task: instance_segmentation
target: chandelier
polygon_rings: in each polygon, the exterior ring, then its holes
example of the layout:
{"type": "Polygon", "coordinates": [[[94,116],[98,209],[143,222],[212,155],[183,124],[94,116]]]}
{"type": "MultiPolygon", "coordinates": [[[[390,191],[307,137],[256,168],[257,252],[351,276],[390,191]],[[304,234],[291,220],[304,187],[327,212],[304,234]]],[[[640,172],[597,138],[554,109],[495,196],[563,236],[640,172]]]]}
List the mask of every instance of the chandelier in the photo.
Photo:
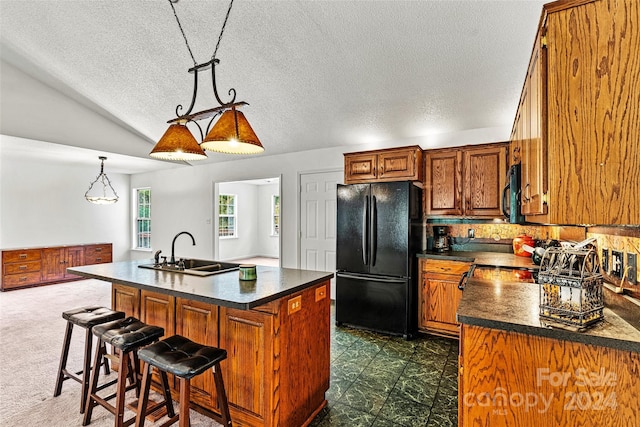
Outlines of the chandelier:
{"type": "Polygon", "coordinates": [[[90,183],[90,187],[85,194],[85,199],[90,202],[96,204],[112,204],[118,201],[119,197],[111,184],[109,179],[104,172],[104,161],[108,158],[103,156],[99,156],[101,163],[101,167],[100,172],[94,181],[90,183]]]}
{"type": "Polygon", "coordinates": [[[174,16],[194,65],[187,71],[194,75],[193,93],[189,108],[181,115],[183,107],[180,103],[176,108],[176,118],[169,120],[169,127],[150,153],[150,157],[167,160],[177,160],[192,161],[206,158],[205,150],[231,154],[257,154],[264,151],[263,146],[244,115],[238,108],[248,104],[243,101],[236,102],[236,92],[234,88],[229,89],[228,93],[231,98],[228,102],[223,102],[219,96],[216,82],[215,67],[221,62],[215,57],[233,4],[231,0],[227,12],[213,55],[209,61],[201,64],[197,64],[177,15],[174,5],[179,0],[169,0],[174,16]],[[213,88],[213,94],[219,106],[198,112],[192,113],[197,96],[198,84],[198,73],[210,70],[213,88]],[[194,123],[199,131],[201,144],[187,127],[187,123],[194,123]],[[198,121],[209,120],[204,132],[198,121]],[[212,126],[214,120],[219,117],[218,121],[212,126]]]}

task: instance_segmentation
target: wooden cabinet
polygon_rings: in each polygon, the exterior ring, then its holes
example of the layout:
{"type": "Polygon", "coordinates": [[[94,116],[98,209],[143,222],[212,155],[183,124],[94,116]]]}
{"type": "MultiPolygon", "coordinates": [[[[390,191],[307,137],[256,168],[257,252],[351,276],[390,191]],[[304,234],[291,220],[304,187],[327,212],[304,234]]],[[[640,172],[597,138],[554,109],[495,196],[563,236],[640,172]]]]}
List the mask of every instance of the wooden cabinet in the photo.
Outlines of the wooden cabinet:
{"type": "Polygon", "coordinates": [[[6,290],[43,284],[63,282],[83,279],[67,272],[66,268],[112,261],[112,244],[95,244],[18,249],[2,250],[2,257],[3,268],[1,290],[6,290]]]}
{"type": "MultiPolygon", "coordinates": [[[[143,322],[165,327],[165,337],[176,333],[200,343],[225,349],[229,357],[220,363],[234,426],[272,426],[295,427],[308,424],[326,402],[324,393],[329,389],[330,366],[330,283],[327,281],[278,300],[247,310],[228,308],[116,284],[112,285],[112,309],[125,311],[129,315],[135,315],[137,309],[143,322]]],[[[191,402],[198,406],[216,412],[217,405],[212,372],[207,372],[192,380],[191,402]]],[[[178,398],[177,385],[171,380],[173,398],[178,398]]]]}
{"type": "Polygon", "coordinates": [[[403,181],[408,180],[422,182],[423,178],[423,169],[422,151],[419,146],[406,147],[363,152],[347,153],[344,156],[345,160],[344,181],[345,184],[376,182],[403,181]]]}
{"type": "Polygon", "coordinates": [[[125,312],[126,316],[131,316],[140,319],[140,290],[132,287],[116,284],[112,284],[112,310],[121,311],[125,312]]]}
{"type": "Polygon", "coordinates": [[[41,278],[42,282],[57,281],[77,277],[72,274],[66,272],[66,268],[84,265],[84,248],[81,246],[73,246],[75,247],[49,248],[42,249],[42,263],[41,278]]]}
{"type": "MultiPolygon", "coordinates": [[[[217,347],[219,346],[218,323],[218,319],[219,313],[218,306],[207,303],[180,298],[176,298],[175,318],[176,320],[176,333],[200,344],[217,347]]],[[[219,411],[213,373],[211,369],[195,377],[191,381],[191,401],[203,406],[219,411]]]]}
{"type": "Polygon", "coordinates": [[[637,398],[637,377],[640,366],[640,354],[632,351],[626,351],[508,331],[463,324],[461,328],[458,392],[458,426],[640,426],[640,402],[637,398]]]}
{"type": "Polygon", "coordinates": [[[2,276],[2,290],[10,289],[33,285],[39,283],[41,278],[41,253],[40,249],[25,249],[21,250],[2,251],[2,258],[3,269],[2,276]]]}
{"type": "Polygon", "coordinates": [[[463,275],[467,273],[472,263],[467,262],[430,259],[420,259],[419,281],[420,285],[419,296],[419,319],[418,326],[421,331],[446,336],[458,337],[459,325],[456,320],[457,309],[463,292],[457,288],[463,275]]]}
{"type": "Polygon", "coordinates": [[[528,222],[560,224],[640,224],[640,144],[640,129],[637,125],[640,120],[640,88],[631,76],[640,75],[640,61],[634,61],[640,35],[640,29],[635,23],[638,18],[637,0],[603,1],[575,1],[547,3],[544,8],[511,137],[514,149],[519,147],[523,173],[522,188],[522,208],[528,222]]]}
{"type": "Polygon", "coordinates": [[[546,52],[542,47],[542,37],[538,33],[530,61],[511,137],[512,152],[514,152],[513,163],[521,163],[521,211],[523,215],[543,215],[547,213],[547,205],[546,201],[547,193],[547,144],[546,131],[547,120],[546,111],[547,98],[546,81],[543,71],[546,70],[546,52]]]}
{"type": "Polygon", "coordinates": [[[112,244],[96,244],[94,245],[86,245],[84,254],[85,260],[84,259],[85,265],[89,265],[103,263],[108,263],[112,262],[112,244]]]}
{"type": "Polygon", "coordinates": [[[469,146],[453,149],[429,150],[425,152],[425,203],[424,210],[426,215],[433,216],[449,215],[483,217],[502,217],[502,190],[506,184],[508,143],[496,143],[477,146],[469,146]]]}

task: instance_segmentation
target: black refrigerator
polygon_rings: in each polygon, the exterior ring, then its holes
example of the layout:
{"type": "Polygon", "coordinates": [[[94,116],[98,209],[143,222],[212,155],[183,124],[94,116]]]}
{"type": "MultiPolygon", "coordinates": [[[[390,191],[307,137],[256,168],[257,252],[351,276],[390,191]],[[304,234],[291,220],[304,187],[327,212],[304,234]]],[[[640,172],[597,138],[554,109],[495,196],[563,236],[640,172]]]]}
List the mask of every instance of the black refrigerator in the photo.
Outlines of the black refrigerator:
{"type": "Polygon", "coordinates": [[[344,324],[380,332],[404,336],[407,340],[417,332],[417,264],[416,253],[422,249],[422,190],[411,182],[391,182],[385,183],[338,185],[337,195],[336,300],[336,325],[344,324]]]}

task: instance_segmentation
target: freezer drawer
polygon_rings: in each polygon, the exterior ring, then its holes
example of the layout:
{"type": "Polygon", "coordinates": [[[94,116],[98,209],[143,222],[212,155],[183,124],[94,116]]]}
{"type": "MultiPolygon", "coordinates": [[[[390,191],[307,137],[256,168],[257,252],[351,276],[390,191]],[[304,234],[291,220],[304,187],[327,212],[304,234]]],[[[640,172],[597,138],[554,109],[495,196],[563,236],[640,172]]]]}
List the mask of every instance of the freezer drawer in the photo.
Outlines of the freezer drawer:
{"type": "Polygon", "coordinates": [[[410,291],[411,280],[407,278],[390,278],[376,277],[338,272],[336,284],[336,325],[344,324],[380,332],[403,336],[410,339],[415,332],[416,328],[415,314],[411,308],[414,297],[410,291]]]}

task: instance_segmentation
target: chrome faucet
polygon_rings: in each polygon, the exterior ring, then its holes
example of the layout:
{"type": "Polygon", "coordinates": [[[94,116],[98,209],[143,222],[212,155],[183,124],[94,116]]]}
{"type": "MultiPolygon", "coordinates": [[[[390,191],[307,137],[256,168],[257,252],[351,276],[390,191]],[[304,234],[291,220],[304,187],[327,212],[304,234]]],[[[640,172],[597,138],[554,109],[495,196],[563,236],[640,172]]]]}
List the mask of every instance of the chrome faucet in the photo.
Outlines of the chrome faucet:
{"type": "Polygon", "coordinates": [[[171,257],[169,263],[171,265],[176,265],[174,253],[175,243],[177,237],[183,234],[186,234],[190,236],[194,247],[196,244],[195,240],[192,234],[186,231],[182,231],[175,235],[172,242],[171,251],[171,257]]]}

